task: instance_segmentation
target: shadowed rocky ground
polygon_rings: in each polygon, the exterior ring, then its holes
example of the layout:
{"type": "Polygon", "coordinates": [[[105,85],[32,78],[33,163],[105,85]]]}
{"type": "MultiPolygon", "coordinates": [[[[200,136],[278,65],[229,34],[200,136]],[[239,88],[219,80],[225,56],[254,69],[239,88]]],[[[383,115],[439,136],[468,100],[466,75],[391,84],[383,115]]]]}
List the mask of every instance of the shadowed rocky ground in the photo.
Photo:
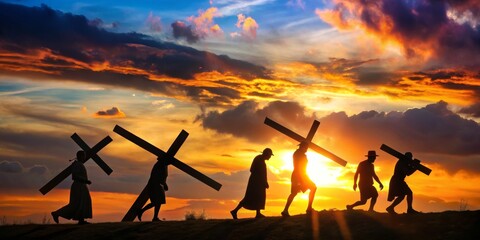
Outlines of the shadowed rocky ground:
{"type": "Polygon", "coordinates": [[[361,211],[322,211],[311,216],[299,215],[287,218],[275,217],[269,217],[262,219],[218,220],[168,221],[161,222],[101,223],[80,226],[72,224],[64,224],[36,225],[38,224],[0,226],[0,239],[80,239],[84,240],[107,239],[213,239],[355,239],[480,239],[480,211],[473,211],[430,213],[426,213],[415,215],[402,215],[393,216],[383,213],[369,213],[361,211]]]}

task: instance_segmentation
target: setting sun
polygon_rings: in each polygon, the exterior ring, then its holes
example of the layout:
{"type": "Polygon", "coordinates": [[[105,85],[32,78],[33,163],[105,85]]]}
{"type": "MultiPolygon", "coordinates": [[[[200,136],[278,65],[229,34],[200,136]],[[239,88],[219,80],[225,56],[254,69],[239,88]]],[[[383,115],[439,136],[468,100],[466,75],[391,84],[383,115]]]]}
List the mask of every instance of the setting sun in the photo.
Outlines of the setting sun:
{"type": "Polygon", "coordinates": [[[335,163],[331,160],[319,154],[312,151],[308,151],[307,154],[308,160],[309,160],[307,168],[307,173],[314,183],[318,186],[327,187],[340,187],[345,186],[344,182],[340,182],[339,179],[343,174],[344,169],[335,163]]]}
{"type": "MultiPolygon", "coordinates": [[[[336,163],[329,159],[309,149],[306,154],[308,159],[307,172],[308,175],[315,184],[319,187],[345,187],[345,180],[341,180],[340,177],[344,175],[346,171],[350,171],[348,167],[346,168],[340,166],[336,163]]],[[[293,170],[293,154],[295,149],[285,151],[279,151],[278,156],[278,161],[272,161],[270,169],[274,172],[277,173],[281,171],[287,171],[291,173],[293,170]]],[[[290,180],[288,179],[288,185],[290,180]]],[[[349,187],[351,184],[348,184],[349,187]]]]}

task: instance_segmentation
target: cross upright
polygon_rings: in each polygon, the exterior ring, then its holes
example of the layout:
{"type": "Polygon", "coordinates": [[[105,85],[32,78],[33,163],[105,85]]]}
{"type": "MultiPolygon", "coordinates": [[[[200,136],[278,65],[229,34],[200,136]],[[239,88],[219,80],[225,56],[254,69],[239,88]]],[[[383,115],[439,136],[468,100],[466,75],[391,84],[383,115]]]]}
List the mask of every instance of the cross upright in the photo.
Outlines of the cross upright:
{"type": "MultiPolygon", "coordinates": [[[[108,175],[109,175],[114,171],[96,154],[113,140],[108,136],[103,139],[93,147],[91,148],[84,142],[78,134],[74,133],[71,137],[85,152],[86,156],[84,163],[92,158],[95,163],[108,175]]],[[[65,169],[56,176],[46,184],[39,190],[44,196],[46,194],[65,179],[71,174],[71,165],[65,169]]]]}
{"type": "Polygon", "coordinates": [[[265,124],[273,128],[287,136],[299,142],[307,142],[309,147],[316,152],[334,161],[343,166],[346,166],[347,162],[341,158],[325,149],[311,142],[320,124],[320,122],[316,120],[313,122],[309,132],[305,138],[276,122],[267,117],[266,116],[264,123],[265,124]]]}
{"type": "MultiPolygon", "coordinates": [[[[175,158],[175,155],[182,145],[188,136],[188,132],[182,130],[170,147],[167,152],[165,152],[130,132],[120,126],[116,125],[113,131],[130,141],[149,152],[157,156],[157,158],[166,160],[168,164],[170,164],[174,166],[200,181],[218,191],[219,191],[222,185],[214,180],[175,158]]],[[[138,211],[144,206],[148,199],[148,190],[146,186],[142,191],[133,204],[122,220],[124,222],[133,221],[137,215],[138,211]]]]}
{"type": "MultiPolygon", "coordinates": [[[[397,158],[402,159],[400,158],[405,158],[405,155],[399,152],[385,144],[382,144],[380,148],[380,149],[397,158]]],[[[429,168],[425,166],[420,163],[420,160],[416,159],[413,160],[418,160],[418,163],[412,162],[412,163],[417,170],[427,175],[429,175],[430,174],[432,170],[429,168]]]]}

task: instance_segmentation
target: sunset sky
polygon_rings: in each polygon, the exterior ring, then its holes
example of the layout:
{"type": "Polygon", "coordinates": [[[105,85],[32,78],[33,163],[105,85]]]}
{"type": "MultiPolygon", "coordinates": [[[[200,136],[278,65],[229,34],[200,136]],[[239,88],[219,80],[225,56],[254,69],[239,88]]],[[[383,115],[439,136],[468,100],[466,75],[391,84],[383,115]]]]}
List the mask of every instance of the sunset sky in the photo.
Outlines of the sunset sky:
{"type": "MultiPolygon", "coordinates": [[[[361,198],[352,188],[354,172],[368,150],[375,150],[380,155],[375,163],[377,174],[384,185],[376,206],[376,211],[385,212],[389,182],[397,159],[378,149],[383,142],[401,152],[409,151],[434,171],[428,176],[418,172],[406,179],[414,193],[414,208],[423,212],[459,210],[466,204],[468,210],[480,210],[480,5],[477,0],[234,0],[168,1],[164,0],[110,1],[41,1],[0,1],[0,216],[10,222],[39,222],[53,211],[67,204],[71,178],[66,180],[45,196],[37,190],[69,165],[79,147],[69,137],[77,132],[91,147],[108,135],[114,140],[98,154],[114,171],[109,177],[91,159],[86,163],[93,202],[93,222],[120,221],[146,183],[156,157],[112,131],[117,124],[166,151],[183,128],[190,134],[176,156],[182,161],[224,185],[218,192],[171,166],[168,181],[167,204],[161,208],[159,217],[169,220],[181,220],[188,211],[205,212],[208,218],[230,218],[230,212],[244,195],[252,159],[266,147],[271,147],[275,155],[267,162],[269,184],[265,216],[279,216],[289,194],[293,152],[298,144],[262,123],[267,116],[305,137],[314,119],[321,122],[313,141],[349,162],[345,168],[310,150],[308,172],[318,187],[313,207],[318,210],[342,209],[361,198]]],[[[305,213],[308,194],[300,194],[291,206],[290,214],[305,213]]],[[[239,218],[254,217],[255,211],[240,210],[239,218]]],[[[405,212],[406,203],[402,203],[396,212],[405,212]]],[[[151,219],[151,210],[144,218],[151,219]]]]}

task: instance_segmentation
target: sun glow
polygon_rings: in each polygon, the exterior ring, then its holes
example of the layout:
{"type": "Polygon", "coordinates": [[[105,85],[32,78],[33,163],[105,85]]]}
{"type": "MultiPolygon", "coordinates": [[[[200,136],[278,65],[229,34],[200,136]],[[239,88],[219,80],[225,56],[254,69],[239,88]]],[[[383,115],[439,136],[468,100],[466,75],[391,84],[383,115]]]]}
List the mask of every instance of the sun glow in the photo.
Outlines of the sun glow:
{"type": "MultiPolygon", "coordinates": [[[[317,153],[312,151],[308,151],[307,156],[308,160],[307,173],[311,180],[319,187],[338,187],[342,186],[344,180],[340,179],[344,174],[344,168],[337,166],[329,159],[317,153]],[[332,162],[333,164],[329,163],[332,162]]],[[[293,151],[286,151],[279,154],[282,162],[277,168],[281,171],[293,171],[293,151]]]]}
{"type": "Polygon", "coordinates": [[[332,187],[340,184],[339,178],[343,175],[342,168],[337,166],[333,166],[328,163],[333,161],[317,153],[308,150],[307,155],[308,160],[307,173],[311,179],[318,187],[322,186],[327,187],[332,187]]]}

